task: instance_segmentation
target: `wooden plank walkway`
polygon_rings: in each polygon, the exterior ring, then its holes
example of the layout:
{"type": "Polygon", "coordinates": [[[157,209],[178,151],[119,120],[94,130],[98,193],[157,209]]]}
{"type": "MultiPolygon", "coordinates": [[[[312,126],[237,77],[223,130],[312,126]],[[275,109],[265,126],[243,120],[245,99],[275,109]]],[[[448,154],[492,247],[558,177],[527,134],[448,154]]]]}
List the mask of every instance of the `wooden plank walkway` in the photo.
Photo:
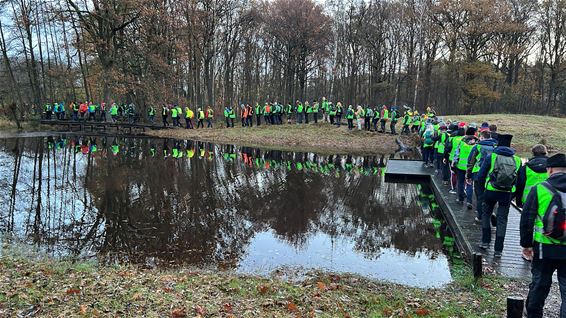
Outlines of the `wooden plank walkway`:
{"type": "Polygon", "coordinates": [[[440,177],[434,174],[434,169],[423,167],[422,161],[416,161],[390,160],[387,165],[385,176],[385,182],[419,182],[426,178],[434,191],[437,203],[441,206],[444,216],[455,236],[458,247],[469,261],[474,253],[482,253],[485,262],[499,274],[506,277],[526,279],[530,277],[530,263],[525,261],[521,257],[521,252],[519,232],[520,214],[519,210],[512,206],[509,213],[503,256],[499,260],[493,257],[493,246],[495,235],[495,229],[492,230],[493,235],[490,249],[483,251],[478,247],[481,240],[481,225],[475,223],[474,218],[476,214],[475,208],[469,211],[465,205],[456,204],[456,195],[449,193],[449,188],[443,185],[440,177]]]}
{"type": "Polygon", "coordinates": [[[68,131],[72,131],[78,128],[78,131],[87,131],[87,127],[90,132],[97,131],[104,131],[114,129],[119,132],[126,131],[131,134],[136,131],[144,132],[148,129],[154,130],[161,129],[165,129],[170,127],[164,127],[160,125],[140,124],[133,123],[113,122],[88,121],[82,120],[77,121],[71,120],[51,120],[43,119],[39,122],[43,125],[66,126],[68,131]]]}

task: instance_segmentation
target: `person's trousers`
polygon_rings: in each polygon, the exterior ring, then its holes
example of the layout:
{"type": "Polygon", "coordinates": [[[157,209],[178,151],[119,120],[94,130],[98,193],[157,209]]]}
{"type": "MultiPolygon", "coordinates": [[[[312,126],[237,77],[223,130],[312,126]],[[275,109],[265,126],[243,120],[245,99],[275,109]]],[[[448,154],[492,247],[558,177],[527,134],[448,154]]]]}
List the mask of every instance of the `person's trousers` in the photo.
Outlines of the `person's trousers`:
{"type": "Polygon", "coordinates": [[[211,119],[207,119],[207,128],[212,128],[213,127],[212,124],[212,120],[211,119]]]}
{"type": "Polygon", "coordinates": [[[395,135],[396,133],[396,123],[393,123],[393,121],[390,125],[391,134],[395,135]]]}
{"type": "Polygon", "coordinates": [[[478,180],[474,180],[474,190],[476,197],[476,208],[477,218],[481,220],[482,217],[483,205],[484,200],[483,200],[485,189],[485,185],[480,183],[478,180]]]}
{"type": "Polygon", "coordinates": [[[378,121],[377,119],[373,119],[372,121],[373,123],[374,131],[376,131],[376,133],[378,129],[377,126],[378,121]]]}
{"type": "Polygon", "coordinates": [[[482,243],[489,244],[491,241],[491,227],[490,216],[492,215],[495,205],[498,204],[498,207],[496,215],[496,222],[497,226],[496,233],[494,250],[500,252],[503,250],[509,210],[512,196],[510,192],[506,192],[486,190],[484,193],[484,205],[482,209],[482,243]]]}
{"type": "Polygon", "coordinates": [[[357,126],[358,130],[361,130],[362,128],[363,123],[363,119],[362,118],[358,118],[357,121],[357,126]]]}
{"type": "Polygon", "coordinates": [[[305,113],[305,123],[308,124],[309,122],[309,113],[305,113]]]}
{"type": "Polygon", "coordinates": [[[257,126],[260,126],[261,124],[261,115],[256,115],[256,122],[257,126]]]}
{"type": "Polygon", "coordinates": [[[354,126],[353,123],[353,119],[347,119],[348,123],[348,129],[351,130],[352,130],[354,126]]]}
{"type": "Polygon", "coordinates": [[[193,124],[191,119],[190,118],[186,118],[186,129],[193,129],[193,124]]]}
{"type": "Polygon", "coordinates": [[[385,132],[386,122],[387,121],[383,120],[381,122],[381,132],[385,132]]]}
{"type": "Polygon", "coordinates": [[[566,259],[561,260],[555,259],[539,259],[539,255],[535,255],[531,265],[532,280],[529,286],[529,293],[526,301],[527,317],[532,318],[542,318],[544,303],[549,293],[552,283],[552,277],[554,272],[557,271],[559,285],[561,297],[561,301],[560,318],[566,318],[566,259]]]}
{"type": "Polygon", "coordinates": [[[466,171],[456,168],[457,183],[457,187],[458,199],[463,202],[465,197],[467,201],[467,202],[471,204],[472,202],[473,186],[469,184],[467,184],[465,179],[466,175],[466,171]]]}
{"type": "Polygon", "coordinates": [[[451,175],[450,171],[449,164],[444,162],[444,156],[443,154],[439,154],[440,156],[440,158],[436,158],[440,161],[441,164],[442,176],[443,181],[449,182],[451,175]]]}
{"type": "Polygon", "coordinates": [[[303,114],[301,113],[297,113],[297,123],[301,124],[303,120],[303,114]]]}
{"type": "Polygon", "coordinates": [[[318,113],[316,112],[314,113],[313,114],[313,119],[315,124],[318,123],[318,113]]]}
{"type": "Polygon", "coordinates": [[[365,118],[364,121],[364,129],[369,131],[371,128],[371,124],[370,120],[372,119],[369,118],[365,118]]]}
{"type": "Polygon", "coordinates": [[[336,116],[330,115],[329,116],[329,120],[331,124],[334,124],[334,117],[336,116]]]}
{"type": "Polygon", "coordinates": [[[342,115],[340,114],[336,116],[336,124],[339,128],[341,124],[341,117],[342,115]]]}
{"type": "Polygon", "coordinates": [[[433,149],[433,147],[424,147],[422,148],[423,154],[423,160],[425,164],[432,163],[433,149]]]}

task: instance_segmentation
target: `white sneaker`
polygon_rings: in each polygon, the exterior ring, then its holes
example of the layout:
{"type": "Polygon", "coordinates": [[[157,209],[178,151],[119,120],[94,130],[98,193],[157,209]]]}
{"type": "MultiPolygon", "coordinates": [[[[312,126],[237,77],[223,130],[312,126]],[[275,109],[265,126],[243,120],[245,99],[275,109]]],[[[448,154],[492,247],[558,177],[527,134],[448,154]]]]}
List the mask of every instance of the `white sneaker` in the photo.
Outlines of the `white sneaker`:
{"type": "Polygon", "coordinates": [[[457,191],[452,189],[452,190],[449,191],[450,194],[457,194],[457,191]]]}

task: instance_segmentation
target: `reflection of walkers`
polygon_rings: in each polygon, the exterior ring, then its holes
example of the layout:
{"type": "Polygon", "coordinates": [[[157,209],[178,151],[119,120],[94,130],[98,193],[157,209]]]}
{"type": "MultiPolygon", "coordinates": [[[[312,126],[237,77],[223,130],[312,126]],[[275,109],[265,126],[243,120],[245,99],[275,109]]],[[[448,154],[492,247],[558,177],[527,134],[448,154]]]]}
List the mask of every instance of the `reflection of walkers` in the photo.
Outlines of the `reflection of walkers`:
{"type": "MultiPolygon", "coordinates": [[[[566,234],[564,216],[566,205],[566,156],[561,153],[548,158],[546,165],[549,176],[548,180],[533,187],[528,196],[521,216],[520,229],[521,245],[523,249],[523,256],[532,259],[532,281],[530,285],[526,305],[528,317],[543,317],[543,306],[552,284],[553,273],[557,270],[562,302],[560,317],[566,317],[566,234]]],[[[499,135],[500,142],[503,135],[499,135]]]]}
{"type": "Polygon", "coordinates": [[[494,257],[501,257],[503,249],[508,216],[512,194],[515,190],[515,186],[517,177],[517,173],[521,165],[521,161],[519,157],[515,155],[515,150],[510,147],[511,143],[512,135],[499,135],[498,145],[494,150],[490,157],[484,161],[478,173],[479,182],[485,183],[486,189],[484,196],[484,203],[482,219],[482,242],[479,247],[483,249],[488,249],[491,239],[491,228],[490,219],[496,204],[498,204],[496,219],[497,225],[494,250],[494,257]]]}

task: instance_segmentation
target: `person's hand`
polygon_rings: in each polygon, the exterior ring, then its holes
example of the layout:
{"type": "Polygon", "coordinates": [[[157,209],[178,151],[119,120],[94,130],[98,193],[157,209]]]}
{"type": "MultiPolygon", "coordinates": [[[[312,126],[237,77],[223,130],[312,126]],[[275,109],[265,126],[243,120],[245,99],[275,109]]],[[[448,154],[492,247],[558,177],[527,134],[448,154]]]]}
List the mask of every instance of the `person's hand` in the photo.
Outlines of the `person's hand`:
{"type": "Polygon", "coordinates": [[[466,181],[467,184],[470,185],[472,184],[472,180],[469,178],[467,178],[466,181]]]}
{"type": "Polygon", "coordinates": [[[533,249],[531,248],[523,248],[522,251],[522,258],[528,261],[532,261],[533,257],[533,249]]]}

